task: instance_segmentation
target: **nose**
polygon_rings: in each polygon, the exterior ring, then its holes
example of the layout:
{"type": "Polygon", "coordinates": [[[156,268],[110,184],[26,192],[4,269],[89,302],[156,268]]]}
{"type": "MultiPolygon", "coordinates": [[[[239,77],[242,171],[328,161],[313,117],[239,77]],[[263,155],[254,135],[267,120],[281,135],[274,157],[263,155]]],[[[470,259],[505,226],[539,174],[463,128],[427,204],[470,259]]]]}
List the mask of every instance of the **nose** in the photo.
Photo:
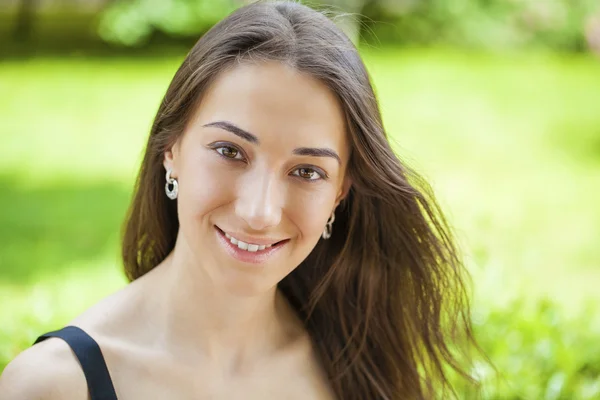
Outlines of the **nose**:
{"type": "Polygon", "coordinates": [[[249,174],[240,186],[235,208],[236,214],[245,221],[250,229],[259,231],[279,224],[281,220],[281,208],[282,190],[281,185],[273,175],[263,171],[263,173],[249,174]]]}

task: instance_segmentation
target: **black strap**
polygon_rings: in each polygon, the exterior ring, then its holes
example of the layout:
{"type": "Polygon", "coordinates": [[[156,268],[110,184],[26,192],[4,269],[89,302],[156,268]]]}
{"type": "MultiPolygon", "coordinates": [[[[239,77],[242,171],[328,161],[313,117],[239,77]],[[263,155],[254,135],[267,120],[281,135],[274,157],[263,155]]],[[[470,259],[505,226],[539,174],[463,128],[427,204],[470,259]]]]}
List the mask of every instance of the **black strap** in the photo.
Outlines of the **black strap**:
{"type": "Polygon", "coordinates": [[[61,338],[68,344],[75,354],[79,361],[86,379],[91,400],[117,400],[116,393],[111,380],[110,375],[100,348],[94,339],[81,329],[74,326],[68,326],[62,329],[44,334],[35,341],[34,345],[47,339],[53,337],[61,338]]]}

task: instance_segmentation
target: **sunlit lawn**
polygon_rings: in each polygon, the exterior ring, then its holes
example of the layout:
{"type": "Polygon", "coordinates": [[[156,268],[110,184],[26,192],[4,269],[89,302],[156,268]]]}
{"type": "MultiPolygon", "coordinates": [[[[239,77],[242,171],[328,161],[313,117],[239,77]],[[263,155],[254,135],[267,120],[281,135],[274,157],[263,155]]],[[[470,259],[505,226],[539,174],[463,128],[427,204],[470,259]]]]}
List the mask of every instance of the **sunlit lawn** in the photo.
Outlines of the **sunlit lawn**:
{"type": "MultiPolygon", "coordinates": [[[[429,178],[459,237],[477,288],[476,304],[505,303],[517,295],[536,300],[546,294],[575,313],[587,301],[600,302],[600,78],[600,61],[585,57],[473,55],[442,51],[369,51],[364,53],[380,97],[385,124],[401,157],[429,178]]],[[[119,230],[149,126],[161,97],[181,58],[169,57],[162,59],[54,59],[2,62],[0,68],[0,248],[0,368],[42,332],[59,327],[87,307],[125,284],[118,262],[119,230]]]]}

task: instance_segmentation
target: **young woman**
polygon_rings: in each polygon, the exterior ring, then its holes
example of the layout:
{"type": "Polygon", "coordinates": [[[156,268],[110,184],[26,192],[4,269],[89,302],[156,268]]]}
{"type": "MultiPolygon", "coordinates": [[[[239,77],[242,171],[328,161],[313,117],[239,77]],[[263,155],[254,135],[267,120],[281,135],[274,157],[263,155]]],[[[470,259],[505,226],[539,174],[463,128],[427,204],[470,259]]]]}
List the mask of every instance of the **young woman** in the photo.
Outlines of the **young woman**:
{"type": "Polygon", "coordinates": [[[463,269],[444,220],[427,190],[417,189],[418,177],[399,161],[389,145],[369,77],[357,51],[345,35],[324,15],[295,2],[260,2],[241,8],[215,26],[198,41],[174,76],[152,126],[124,232],[123,261],[130,284],[85,312],[62,330],[45,335],[8,365],[0,384],[3,399],[423,399],[451,391],[447,366],[468,378],[456,354],[458,333],[473,344],[463,269]]]}

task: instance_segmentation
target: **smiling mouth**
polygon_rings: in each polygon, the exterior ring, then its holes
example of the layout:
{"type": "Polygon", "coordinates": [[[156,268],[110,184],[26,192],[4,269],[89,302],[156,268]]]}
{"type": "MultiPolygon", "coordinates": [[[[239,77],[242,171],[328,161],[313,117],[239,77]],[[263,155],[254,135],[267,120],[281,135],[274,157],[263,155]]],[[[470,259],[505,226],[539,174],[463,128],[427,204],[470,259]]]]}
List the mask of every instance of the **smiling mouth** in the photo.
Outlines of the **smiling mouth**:
{"type": "Polygon", "coordinates": [[[281,245],[290,240],[286,239],[268,244],[260,244],[248,243],[238,239],[230,235],[215,225],[215,227],[233,246],[237,246],[241,250],[246,251],[250,253],[260,253],[264,251],[281,245]]]}

